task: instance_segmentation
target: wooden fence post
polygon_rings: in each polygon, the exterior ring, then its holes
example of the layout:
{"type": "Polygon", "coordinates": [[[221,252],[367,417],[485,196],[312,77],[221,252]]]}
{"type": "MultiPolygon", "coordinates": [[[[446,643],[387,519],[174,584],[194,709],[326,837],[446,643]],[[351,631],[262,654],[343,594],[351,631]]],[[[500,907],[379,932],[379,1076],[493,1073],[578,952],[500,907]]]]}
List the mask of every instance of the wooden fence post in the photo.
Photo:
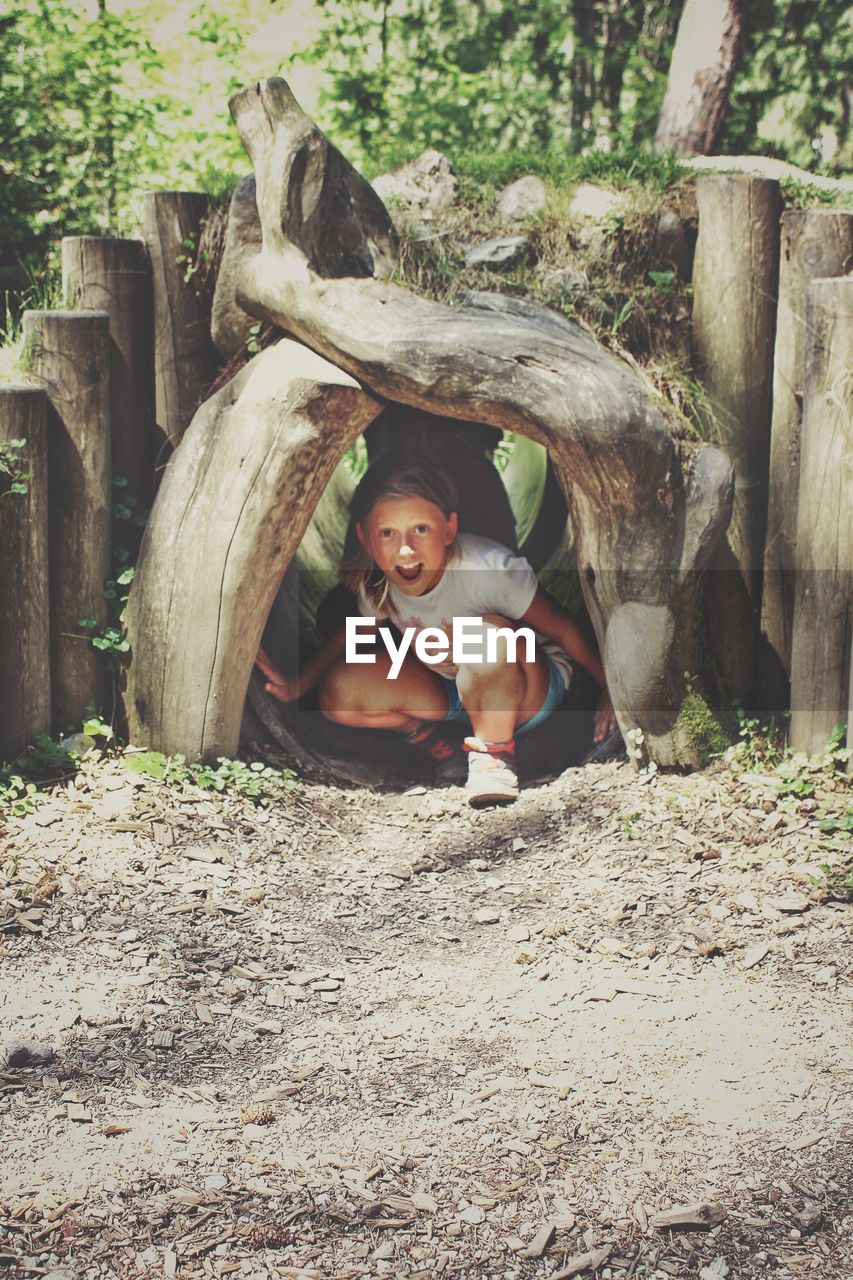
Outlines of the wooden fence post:
{"type": "Polygon", "coordinates": [[[155,448],[153,326],[153,302],[150,261],[143,241],[82,236],[62,238],[63,291],[68,305],[75,309],[102,310],[109,314],[110,350],[111,449],[113,474],[127,478],[128,488],[146,507],[151,503],[155,448]]]}
{"type": "MultiPolygon", "coordinates": [[[[782,217],[779,298],[774,364],[767,535],[762,600],[762,628],[786,677],[790,677],[795,584],[795,563],[801,427],[804,378],[806,288],[811,279],[841,276],[849,270],[853,253],[853,213],[829,208],[787,210],[782,217]]],[[[785,690],[767,688],[765,706],[786,705],[785,690]]]]}
{"type": "Polygon", "coordinates": [[[107,707],[109,688],[105,664],[79,626],[80,617],[94,617],[100,627],[108,621],[104,585],[110,574],[111,476],[110,455],[109,318],[105,312],[25,311],[22,328],[28,345],[32,373],[48,394],[48,471],[51,676],[54,725],[60,730],[79,726],[91,702],[101,711],[107,707]]]}
{"type": "Polygon", "coordinates": [[[813,755],[822,752],[831,729],[847,717],[853,611],[853,452],[853,276],[814,281],[807,289],[805,373],[797,531],[796,584],[792,645],[790,742],[794,750],[813,755]]]}
{"type": "Polygon", "coordinates": [[[152,265],[154,296],[156,417],[159,425],[173,445],[177,445],[198,407],[202,394],[214,379],[218,365],[218,357],[211,338],[209,319],[186,278],[187,259],[192,253],[190,246],[197,243],[201,225],[208,211],[208,199],[204,194],[179,192],[146,193],[142,202],[142,222],[152,265]]]}
{"type": "Polygon", "coordinates": [[[693,336],[697,369],[714,405],[714,424],[737,473],[735,504],[726,548],[712,559],[706,583],[706,618],[714,633],[714,652],[726,655],[725,678],[729,693],[749,705],[754,700],[762,570],[766,529],[773,358],[779,254],[780,187],[776,181],[742,175],[714,175],[697,181],[699,229],[694,266],[693,336]],[[743,599],[743,584],[736,581],[735,561],[749,596],[743,599]]]}
{"type": "Polygon", "coordinates": [[[37,734],[50,732],[50,672],[48,584],[47,401],[44,390],[31,386],[0,385],[0,447],[15,439],[27,440],[21,455],[24,470],[32,473],[26,494],[6,493],[0,497],[0,761],[11,761],[21,753],[37,734]]]}

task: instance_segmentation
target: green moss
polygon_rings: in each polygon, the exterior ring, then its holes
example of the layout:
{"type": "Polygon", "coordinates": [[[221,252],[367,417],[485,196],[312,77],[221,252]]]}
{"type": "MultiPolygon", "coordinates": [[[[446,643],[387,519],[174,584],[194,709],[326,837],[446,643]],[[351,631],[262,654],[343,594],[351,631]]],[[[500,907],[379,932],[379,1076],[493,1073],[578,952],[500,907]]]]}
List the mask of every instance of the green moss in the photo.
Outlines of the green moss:
{"type": "Polygon", "coordinates": [[[705,696],[694,689],[687,694],[682,704],[675,730],[675,737],[683,742],[697,754],[703,766],[707,765],[713,757],[721,755],[731,744],[732,739],[726,730],[720,716],[713,709],[705,696]]]}

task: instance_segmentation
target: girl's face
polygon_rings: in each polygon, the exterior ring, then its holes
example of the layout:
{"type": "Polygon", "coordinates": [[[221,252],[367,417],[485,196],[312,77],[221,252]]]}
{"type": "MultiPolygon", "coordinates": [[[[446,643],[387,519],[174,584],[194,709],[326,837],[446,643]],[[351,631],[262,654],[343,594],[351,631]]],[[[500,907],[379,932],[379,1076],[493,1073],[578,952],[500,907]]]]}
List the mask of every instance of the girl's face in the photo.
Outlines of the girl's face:
{"type": "Polygon", "coordinates": [[[395,497],[382,499],[372,508],[365,521],[356,525],[360,542],[377,566],[395,586],[408,596],[421,596],[437,584],[446,566],[448,551],[457,535],[457,516],[455,512],[448,517],[433,503],[420,497],[395,497]]]}

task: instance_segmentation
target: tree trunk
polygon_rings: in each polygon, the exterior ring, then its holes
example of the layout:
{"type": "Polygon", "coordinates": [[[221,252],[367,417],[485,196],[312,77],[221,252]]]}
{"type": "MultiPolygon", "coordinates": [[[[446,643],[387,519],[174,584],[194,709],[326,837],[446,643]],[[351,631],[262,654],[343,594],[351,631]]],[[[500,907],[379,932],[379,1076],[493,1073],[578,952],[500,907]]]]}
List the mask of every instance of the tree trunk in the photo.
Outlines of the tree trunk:
{"type": "Polygon", "coordinates": [[[724,682],[730,695],[751,706],[755,699],[762,570],[766,531],[767,491],[781,201],[778,182],[741,176],[702,178],[697,184],[699,231],[694,264],[693,333],[697,370],[713,404],[711,425],[732,458],[738,483],[729,539],[733,560],[721,549],[714,561],[707,585],[709,623],[715,631],[713,649],[724,658],[724,682]],[[733,635],[732,617],[741,619],[733,635]]]}
{"type": "Polygon", "coordinates": [[[155,439],[153,347],[154,332],[151,269],[146,247],[141,241],[82,236],[62,238],[63,293],[73,308],[105,311],[109,316],[110,346],[111,455],[113,475],[126,478],[129,490],[147,507],[151,502],[155,439]]]}
{"type": "Polygon", "coordinates": [[[853,614],[853,473],[850,462],[853,446],[850,411],[853,400],[853,277],[813,281],[807,289],[805,374],[797,531],[795,611],[792,642],[790,743],[793,749],[811,755],[821,753],[833,728],[844,721],[847,713],[853,614]]]}
{"type": "Polygon", "coordinates": [[[48,585],[47,400],[44,391],[32,386],[0,386],[0,449],[14,439],[24,439],[27,443],[21,455],[24,470],[32,473],[25,495],[3,491],[4,476],[0,477],[0,762],[14,760],[40,733],[49,733],[51,700],[48,585]]]}
{"type": "Polygon", "coordinates": [[[201,193],[161,192],[144,195],[142,202],[142,222],[152,264],[154,297],[156,418],[159,426],[173,445],[177,444],[190,422],[206,390],[216,375],[218,360],[210,334],[209,321],[187,278],[187,267],[197,245],[201,226],[208,210],[208,198],[201,193]]]}
{"type": "Polygon", "coordinates": [[[263,248],[244,268],[238,296],[246,310],[287,330],[384,397],[446,416],[488,423],[531,436],[549,447],[572,517],[587,605],[607,661],[609,682],[624,733],[640,728],[659,764],[698,763],[703,755],[680,716],[698,670],[692,617],[697,577],[729,522],[732,475],[726,458],[714,449],[702,451],[689,489],[684,484],[673,439],[639,378],[571,323],[537,304],[494,294],[472,295],[458,308],[427,301],[377,279],[328,279],[316,270],[316,229],[325,209],[327,234],[333,232],[331,200],[306,197],[330,189],[323,175],[341,160],[301,110],[283,80],[270,80],[240,93],[231,108],[255,169],[263,248]],[[306,228],[302,211],[308,205],[312,220],[306,228]]]}
{"type": "MultiPolygon", "coordinates": [[[[811,280],[843,275],[850,267],[853,256],[853,214],[842,210],[816,208],[785,211],[782,217],[778,320],[775,345],[767,534],[762,601],[762,628],[785,676],[790,678],[795,576],[797,516],[806,335],[805,318],[806,287],[811,280]]],[[[768,689],[762,705],[780,708],[788,704],[778,690],[768,689]]]]}
{"type": "Polygon", "coordinates": [[[383,407],[349,377],[300,345],[285,339],[256,357],[202,406],[167,469],[145,535],[127,610],[127,631],[133,653],[124,696],[131,741],[193,759],[235,754],[248,684],[265,621],[285,571],[294,556],[316,506],[342,454],[383,407]]]}
{"type": "Polygon", "coordinates": [[[101,712],[108,710],[109,684],[104,663],[80,627],[79,618],[92,617],[100,628],[107,623],[107,606],[103,591],[111,570],[111,489],[109,369],[109,318],[105,312],[26,312],[23,317],[23,331],[29,348],[33,375],[44,387],[49,398],[48,433],[49,550],[51,675],[54,726],[60,730],[78,729],[91,702],[101,712]]]}
{"type": "Polygon", "coordinates": [[[659,120],[654,144],[657,151],[671,151],[680,156],[712,154],[717,148],[735,69],[743,24],[742,0],[685,0],[670,66],[666,92],[659,120]]]}

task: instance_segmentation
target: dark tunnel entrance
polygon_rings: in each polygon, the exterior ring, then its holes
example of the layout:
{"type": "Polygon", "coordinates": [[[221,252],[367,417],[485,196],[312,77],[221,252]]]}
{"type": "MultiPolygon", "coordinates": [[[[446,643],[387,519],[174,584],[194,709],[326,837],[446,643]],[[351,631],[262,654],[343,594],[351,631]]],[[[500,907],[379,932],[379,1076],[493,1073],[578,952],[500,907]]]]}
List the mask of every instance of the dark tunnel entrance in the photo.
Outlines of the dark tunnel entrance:
{"type": "MultiPolygon", "coordinates": [[[[460,497],[459,530],[484,536],[522,554],[534,568],[542,586],[576,617],[588,624],[576,563],[566,502],[545,447],[525,436],[505,437],[499,428],[441,417],[395,404],[379,415],[338,466],[324,492],[273,603],[263,635],[263,647],[276,666],[288,677],[358,608],[338,580],[352,494],[366,466],[385,451],[424,456],[452,476],[460,497]]],[[[250,682],[242,732],[244,740],[270,739],[311,776],[362,785],[405,785],[421,777],[395,732],[347,728],[324,718],[315,693],[295,703],[283,704],[264,690],[264,679],[256,669],[250,682]]],[[[576,668],[574,694],[550,720],[526,736],[519,766],[528,779],[551,775],[581,761],[591,747],[592,712],[599,690],[576,668]]]]}

